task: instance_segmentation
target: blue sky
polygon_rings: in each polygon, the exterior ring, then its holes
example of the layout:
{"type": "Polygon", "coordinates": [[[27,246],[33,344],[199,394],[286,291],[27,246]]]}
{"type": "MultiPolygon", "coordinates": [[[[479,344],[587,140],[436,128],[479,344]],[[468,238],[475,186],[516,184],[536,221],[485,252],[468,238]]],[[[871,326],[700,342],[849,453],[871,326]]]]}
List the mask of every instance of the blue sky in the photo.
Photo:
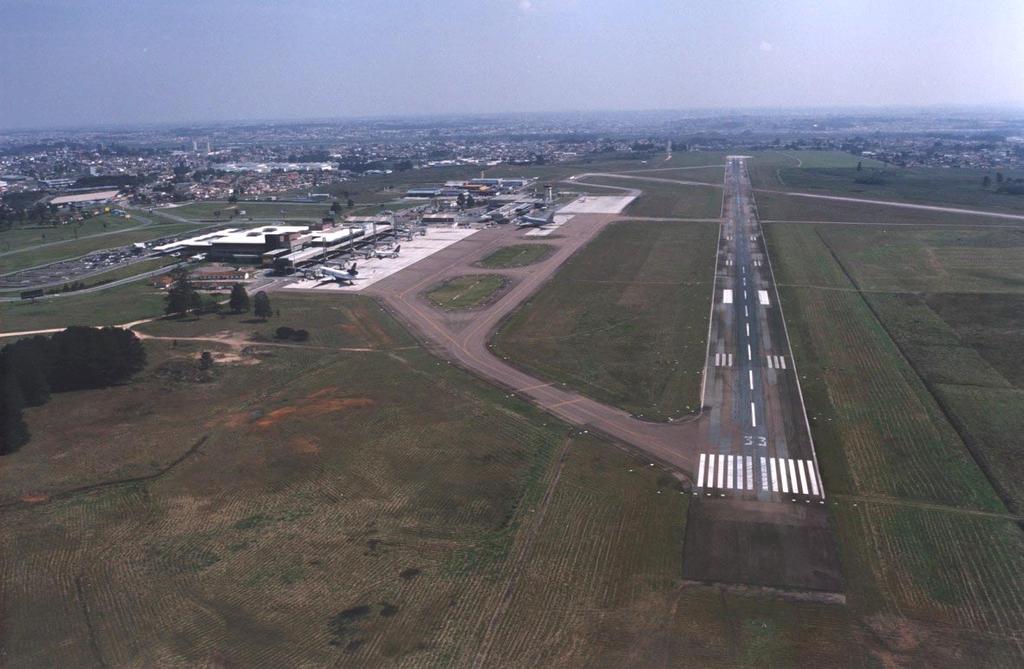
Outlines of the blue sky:
{"type": "Polygon", "coordinates": [[[550,0],[352,1],[300,0],[289,2],[206,0],[201,2],[0,0],[0,127],[424,114],[470,112],[761,107],[934,105],[941,104],[1024,105],[1024,3],[1020,0],[963,1],[885,0],[751,1],[550,0]]]}

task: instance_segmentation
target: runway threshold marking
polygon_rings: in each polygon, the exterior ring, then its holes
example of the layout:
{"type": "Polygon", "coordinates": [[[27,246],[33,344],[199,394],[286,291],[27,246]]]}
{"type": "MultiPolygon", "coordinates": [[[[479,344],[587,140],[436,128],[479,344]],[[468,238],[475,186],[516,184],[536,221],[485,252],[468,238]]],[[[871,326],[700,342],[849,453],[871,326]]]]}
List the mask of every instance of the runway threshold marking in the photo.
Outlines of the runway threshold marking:
{"type": "Polygon", "coordinates": [[[821,497],[821,490],[818,485],[812,461],[808,460],[734,454],[711,454],[701,453],[699,457],[698,474],[694,494],[698,496],[701,490],[716,489],[754,492],[755,481],[759,481],[758,490],[779,493],[786,494],[821,497]]]}
{"type": "Polygon", "coordinates": [[[766,306],[770,305],[769,295],[767,290],[758,290],[758,296],[760,304],[766,306]]]}
{"type": "Polygon", "coordinates": [[[723,295],[722,300],[724,304],[729,304],[733,303],[733,291],[730,289],[723,289],[723,295]]]}

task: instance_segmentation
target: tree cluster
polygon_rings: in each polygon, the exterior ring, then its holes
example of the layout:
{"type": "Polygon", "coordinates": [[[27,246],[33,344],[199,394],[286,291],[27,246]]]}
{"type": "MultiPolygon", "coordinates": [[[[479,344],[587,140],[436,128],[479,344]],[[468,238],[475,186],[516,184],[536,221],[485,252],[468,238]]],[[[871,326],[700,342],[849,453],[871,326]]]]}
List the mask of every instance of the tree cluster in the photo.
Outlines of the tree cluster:
{"type": "Polygon", "coordinates": [[[309,338],[309,332],[304,329],[296,329],[286,326],[281,326],[275,330],[275,338],[282,340],[289,340],[297,342],[306,342],[309,338]]]}
{"type": "Polygon", "coordinates": [[[74,326],[48,337],[39,335],[12,343],[0,349],[0,455],[13,452],[29,440],[29,433],[22,416],[22,408],[45,404],[52,393],[109,387],[126,381],[145,366],[145,350],[136,335],[128,330],[112,327],[99,328],[74,326]]]}

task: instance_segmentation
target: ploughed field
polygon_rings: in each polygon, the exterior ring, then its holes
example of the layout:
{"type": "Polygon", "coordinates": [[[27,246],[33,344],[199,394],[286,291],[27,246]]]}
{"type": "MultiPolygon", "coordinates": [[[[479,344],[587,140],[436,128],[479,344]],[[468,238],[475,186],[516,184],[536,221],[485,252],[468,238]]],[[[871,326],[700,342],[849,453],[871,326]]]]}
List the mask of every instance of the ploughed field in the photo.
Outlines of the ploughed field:
{"type": "Polygon", "coordinates": [[[677,418],[697,410],[705,353],[718,227],[712,223],[617,222],[600,233],[589,245],[568,260],[552,279],[501,326],[494,339],[495,351],[515,364],[545,378],[565,383],[589,396],[651,419],[677,418]]]}

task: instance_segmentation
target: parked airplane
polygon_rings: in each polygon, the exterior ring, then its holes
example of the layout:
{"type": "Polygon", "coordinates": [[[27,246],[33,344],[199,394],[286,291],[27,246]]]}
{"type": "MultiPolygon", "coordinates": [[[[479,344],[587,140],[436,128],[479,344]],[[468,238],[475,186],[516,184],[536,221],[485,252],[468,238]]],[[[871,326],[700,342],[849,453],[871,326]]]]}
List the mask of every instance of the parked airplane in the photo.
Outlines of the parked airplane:
{"type": "Polygon", "coordinates": [[[517,229],[528,228],[541,228],[552,223],[553,216],[550,213],[545,215],[528,215],[520,217],[516,222],[517,229]]]}
{"type": "Polygon", "coordinates": [[[353,284],[357,280],[361,279],[358,275],[355,262],[347,269],[339,269],[321,265],[316,266],[314,270],[322,276],[341,283],[353,284]]]}
{"type": "Polygon", "coordinates": [[[377,259],[394,258],[398,258],[401,246],[402,245],[398,245],[390,250],[378,251],[376,255],[377,259]]]}

